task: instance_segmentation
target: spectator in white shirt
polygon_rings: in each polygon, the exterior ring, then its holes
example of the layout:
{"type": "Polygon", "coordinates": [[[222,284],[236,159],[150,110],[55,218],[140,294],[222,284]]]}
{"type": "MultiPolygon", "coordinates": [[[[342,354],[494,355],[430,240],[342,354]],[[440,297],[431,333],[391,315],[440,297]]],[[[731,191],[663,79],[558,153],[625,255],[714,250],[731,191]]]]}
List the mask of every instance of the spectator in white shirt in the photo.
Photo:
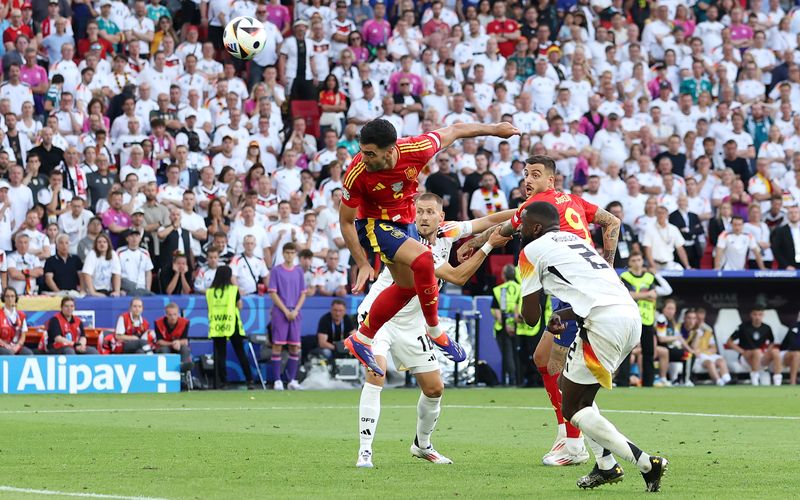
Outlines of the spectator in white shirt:
{"type": "Polygon", "coordinates": [[[744,221],[742,217],[735,215],[731,221],[731,231],[721,233],[717,241],[714,268],[720,270],[744,270],[746,267],[748,252],[752,252],[759,269],[765,269],[761,256],[761,252],[758,243],[751,233],[744,233],[744,221]]]}
{"type": "Polygon", "coordinates": [[[231,264],[232,271],[238,282],[242,295],[249,295],[257,292],[259,283],[266,288],[269,272],[264,260],[253,253],[256,248],[256,241],[255,237],[251,235],[246,235],[243,242],[244,252],[233,258],[231,264]]]}
{"type": "Polygon", "coordinates": [[[82,271],[84,283],[87,295],[101,297],[106,296],[119,297],[121,293],[121,266],[119,258],[114,251],[109,237],[102,232],[95,238],[93,250],[87,253],[82,271]]]}
{"type": "Polygon", "coordinates": [[[673,259],[676,252],[684,269],[691,269],[684,247],[685,241],[678,228],[667,221],[669,213],[667,207],[659,206],[656,210],[656,221],[644,234],[642,242],[647,260],[655,269],[680,270],[680,265],[673,259]]]}
{"type": "Polygon", "coordinates": [[[29,244],[30,238],[25,233],[17,233],[14,240],[15,242],[16,251],[7,256],[7,267],[8,281],[7,286],[15,289],[19,295],[34,295],[38,293],[38,287],[37,280],[44,275],[44,262],[35,255],[29,251],[29,244]]]}
{"type": "Polygon", "coordinates": [[[93,216],[92,212],[84,208],[85,202],[81,197],[74,197],[70,202],[70,210],[62,214],[58,218],[58,224],[60,232],[68,236],[70,241],[69,250],[69,254],[77,254],[77,250],[78,244],[86,235],[88,224],[93,216]]]}
{"type": "Polygon", "coordinates": [[[339,267],[339,251],[332,249],[327,252],[325,263],[325,267],[318,270],[315,284],[317,295],[324,296],[345,296],[347,293],[346,287],[347,283],[347,273],[339,267]]]}
{"type": "Polygon", "coordinates": [[[116,252],[119,259],[121,270],[121,283],[120,288],[128,295],[152,295],[151,289],[153,264],[150,255],[148,251],[140,248],[141,240],[141,233],[134,230],[128,230],[125,236],[126,246],[119,247],[116,252]]]}

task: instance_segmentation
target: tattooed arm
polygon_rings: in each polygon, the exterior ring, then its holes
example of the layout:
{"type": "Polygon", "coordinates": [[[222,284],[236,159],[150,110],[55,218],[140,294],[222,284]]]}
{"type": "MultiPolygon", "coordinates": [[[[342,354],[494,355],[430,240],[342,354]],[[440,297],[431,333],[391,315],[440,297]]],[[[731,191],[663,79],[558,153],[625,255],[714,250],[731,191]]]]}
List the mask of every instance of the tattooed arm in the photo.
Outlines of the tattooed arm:
{"type": "Polygon", "coordinates": [[[496,228],[500,228],[500,235],[504,237],[511,237],[515,232],[515,231],[509,220],[500,224],[491,226],[480,234],[461,245],[457,251],[457,255],[459,263],[464,263],[473,254],[475,250],[479,248],[489,241],[489,238],[496,228]]]}
{"type": "Polygon", "coordinates": [[[603,245],[603,250],[602,254],[604,258],[613,269],[617,246],[621,222],[617,217],[602,208],[598,208],[594,218],[593,222],[602,227],[603,245]]]}

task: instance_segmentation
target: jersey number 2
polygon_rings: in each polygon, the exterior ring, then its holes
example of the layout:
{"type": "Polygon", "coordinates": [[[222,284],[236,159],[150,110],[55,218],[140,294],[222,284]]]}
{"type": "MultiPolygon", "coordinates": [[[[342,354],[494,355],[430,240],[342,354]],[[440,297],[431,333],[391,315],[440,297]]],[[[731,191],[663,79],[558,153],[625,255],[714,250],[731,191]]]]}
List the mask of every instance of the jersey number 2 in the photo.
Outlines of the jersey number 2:
{"type": "Polygon", "coordinates": [[[570,248],[578,250],[584,250],[579,254],[595,269],[604,269],[609,268],[608,264],[604,262],[597,262],[591,259],[595,257],[599,257],[598,255],[584,244],[579,243],[575,244],[569,245],[569,249],[570,248]]]}

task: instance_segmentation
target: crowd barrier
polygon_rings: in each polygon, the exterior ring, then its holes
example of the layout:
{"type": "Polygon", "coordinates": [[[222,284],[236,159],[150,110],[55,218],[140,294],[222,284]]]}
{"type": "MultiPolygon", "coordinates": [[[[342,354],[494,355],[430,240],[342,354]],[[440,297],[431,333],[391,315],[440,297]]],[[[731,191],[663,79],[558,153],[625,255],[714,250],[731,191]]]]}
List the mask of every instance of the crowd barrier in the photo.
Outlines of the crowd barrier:
{"type": "MultiPolygon", "coordinates": [[[[713,326],[717,320],[717,312],[723,309],[737,309],[745,319],[749,309],[754,303],[775,311],[782,325],[791,326],[797,321],[800,304],[800,271],[734,271],[690,270],[662,273],[674,290],[673,297],[677,300],[679,309],[690,307],[703,307],[708,311],[707,322],[713,326]]],[[[471,314],[479,318],[476,346],[480,359],[486,361],[499,374],[501,369],[501,356],[492,334],[491,297],[475,297],[443,294],[440,299],[440,315],[453,318],[458,314],[471,314]]],[[[164,306],[174,301],[181,309],[183,315],[190,320],[189,336],[192,340],[192,351],[194,356],[211,353],[211,346],[207,339],[207,308],[203,295],[188,296],[156,296],[143,298],[145,317],[151,324],[164,313],[164,306]]],[[[114,328],[119,315],[127,310],[130,298],[93,298],[77,299],[75,308],[96,327],[114,328]]],[[[266,334],[273,303],[268,296],[248,296],[243,299],[242,318],[247,334],[266,334]]],[[[27,312],[29,326],[41,325],[56,312],[60,299],[51,297],[25,297],[20,300],[20,308],[27,312]]],[[[305,303],[302,312],[302,335],[315,335],[320,317],[330,310],[331,297],[310,297],[305,303]]],[[[241,380],[241,371],[229,348],[229,380],[241,380]]],[[[363,296],[348,296],[343,298],[349,313],[354,314],[363,296]]]]}

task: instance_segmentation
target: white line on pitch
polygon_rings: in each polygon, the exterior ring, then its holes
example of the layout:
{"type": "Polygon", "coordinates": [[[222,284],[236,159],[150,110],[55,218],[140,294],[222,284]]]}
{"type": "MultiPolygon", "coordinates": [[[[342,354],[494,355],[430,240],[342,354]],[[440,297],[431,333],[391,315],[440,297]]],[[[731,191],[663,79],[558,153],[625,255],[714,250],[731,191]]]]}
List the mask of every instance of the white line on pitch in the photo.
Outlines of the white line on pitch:
{"type": "MultiPolygon", "coordinates": [[[[201,407],[147,408],[59,409],[33,410],[0,410],[0,414],[56,414],[89,413],[181,412],[202,412],[259,411],[356,410],[356,406],[328,405],[316,405],[314,406],[276,406],[254,407],[201,407]]],[[[645,410],[618,410],[601,408],[601,413],[615,413],[649,415],[719,418],[745,419],[784,420],[800,420],[800,416],[748,415],[691,412],[680,412],[645,410]]],[[[485,405],[443,405],[444,409],[506,410],[537,411],[552,411],[552,407],[485,405]]],[[[383,405],[382,407],[388,409],[415,409],[416,405],[383,405]]]]}
{"type": "Polygon", "coordinates": [[[58,496],[62,496],[88,498],[113,499],[122,500],[166,500],[162,498],[137,496],[129,496],[108,494],[86,493],[67,492],[54,490],[47,490],[23,488],[14,487],[10,486],[0,485],[0,492],[6,492],[28,494],[35,495],[58,496]]]}

